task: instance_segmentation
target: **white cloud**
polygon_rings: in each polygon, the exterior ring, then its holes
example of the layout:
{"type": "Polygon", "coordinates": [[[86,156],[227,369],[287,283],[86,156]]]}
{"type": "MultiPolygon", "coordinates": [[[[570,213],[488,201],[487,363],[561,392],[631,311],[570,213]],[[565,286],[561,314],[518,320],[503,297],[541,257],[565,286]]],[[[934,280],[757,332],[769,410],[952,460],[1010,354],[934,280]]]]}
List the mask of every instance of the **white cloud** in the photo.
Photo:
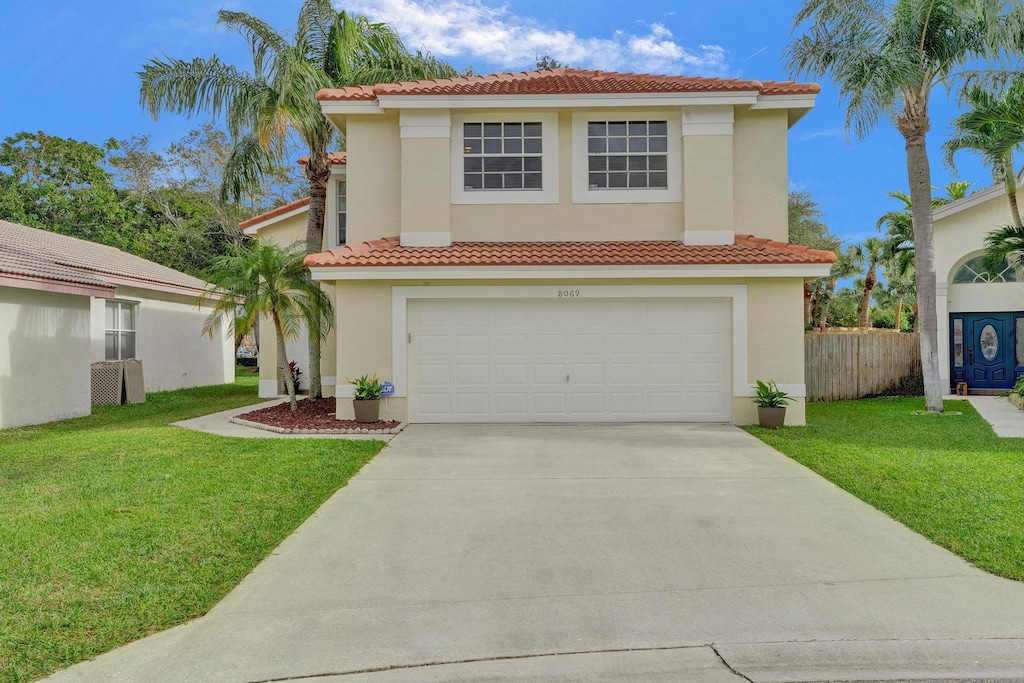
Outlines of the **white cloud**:
{"type": "Polygon", "coordinates": [[[846,130],[842,128],[828,128],[809,132],[796,138],[796,142],[805,142],[817,139],[845,139],[847,134],[846,130]]]}
{"type": "Polygon", "coordinates": [[[573,32],[545,26],[533,19],[512,14],[506,6],[493,6],[481,0],[346,0],[344,8],[392,25],[410,48],[428,51],[441,58],[461,58],[470,62],[477,61],[499,69],[531,69],[537,56],[545,54],[575,67],[614,70],[684,73],[688,75],[725,75],[728,71],[726,50],[718,45],[683,46],[662,23],[642,24],[639,32],[616,31],[608,37],[584,37],[573,32]]]}

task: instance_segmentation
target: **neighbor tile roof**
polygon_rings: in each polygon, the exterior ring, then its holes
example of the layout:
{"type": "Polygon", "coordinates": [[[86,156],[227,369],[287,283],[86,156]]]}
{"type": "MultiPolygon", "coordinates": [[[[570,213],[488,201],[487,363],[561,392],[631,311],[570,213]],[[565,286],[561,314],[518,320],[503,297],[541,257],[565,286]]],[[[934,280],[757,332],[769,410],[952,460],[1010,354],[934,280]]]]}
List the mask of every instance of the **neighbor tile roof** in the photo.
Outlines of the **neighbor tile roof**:
{"type": "Polygon", "coordinates": [[[243,230],[254,225],[284,214],[307,205],[311,202],[309,197],[304,197],[246,220],[239,223],[239,228],[243,230]]]}
{"type": "Polygon", "coordinates": [[[310,267],[427,266],[474,266],[693,265],[756,264],[829,264],[837,259],[832,252],[740,234],[732,245],[688,246],[679,241],[532,242],[458,242],[446,247],[402,247],[398,237],[390,237],[307,256],[304,263],[310,267]]]}
{"type": "Polygon", "coordinates": [[[144,289],[148,283],[189,289],[198,292],[204,291],[210,286],[202,280],[111,247],[35,228],[0,220],[0,272],[52,280],[99,286],[110,285],[104,279],[105,275],[134,280],[144,289]]]}
{"type": "Polygon", "coordinates": [[[560,68],[551,70],[427,80],[319,90],[317,98],[322,101],[369,101],[383,95],[551,95],[679,93],[755,91],[763,95],[817,94],[821,87],[814,83],[785,82],[640,74],[560,68]]]}
{"type": "MultiPolygon", "coordinates": [[[[339,152],[334,152],[328,153],[328,160],[331,165],[347,165],[347,152],[343,151],[339,152]]],[[[308,155],[304,155],[297,160],[298,164],[303,165],[307,164],[310,158],[308,155]]]]}

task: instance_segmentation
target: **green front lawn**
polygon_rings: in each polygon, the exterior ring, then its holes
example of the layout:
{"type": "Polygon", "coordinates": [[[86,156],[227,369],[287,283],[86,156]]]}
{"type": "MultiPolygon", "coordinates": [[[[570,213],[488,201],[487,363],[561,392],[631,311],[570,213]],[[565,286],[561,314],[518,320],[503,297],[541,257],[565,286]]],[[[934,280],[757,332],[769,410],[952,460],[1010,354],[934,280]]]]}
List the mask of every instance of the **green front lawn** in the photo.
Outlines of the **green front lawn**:
{"type": "Polygon", "coordinates": [[[946,409],[963,415],[914,415],[925,406],[922,399],[885,399],[808,404],[807,427],[772,431],[750,426],[746,430],[853,494],[987,571],[1016,580],[1024,579],[1024,439],[998,439],[990,427],[966,401],[946,401],[946,409]]]}
{"type": "Polygon", "coordinates": [[[0,682],[28,681],[146,635],[202,615],[320,505],[382,448],[382,441],[239,439],[219,437],[168,426],[172,422],[256,402],[256,375],[241,370],[237,384],[154,394],[143,405],[102,407],[89,417],[24,429],[0,430],[0,682]]]}

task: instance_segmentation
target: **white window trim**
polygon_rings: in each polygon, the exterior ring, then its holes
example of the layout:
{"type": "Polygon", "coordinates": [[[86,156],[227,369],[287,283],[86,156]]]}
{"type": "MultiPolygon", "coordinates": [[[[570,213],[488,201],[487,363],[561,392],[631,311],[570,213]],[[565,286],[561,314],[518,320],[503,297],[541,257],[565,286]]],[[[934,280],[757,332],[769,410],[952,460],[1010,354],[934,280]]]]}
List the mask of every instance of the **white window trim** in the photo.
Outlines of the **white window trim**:
{"type": "MultiPolygon", "coordinates": [[[[338,233],[337,188],[337,181],[347,181],[347,172],[344,167],[338,168],[333,168],[329,179],[326,206],[326,230],[328,234],[325,236],[326,248],[329,249],[339,248],[344,245],[337,243],[336,237],[338,233]]],[[[308,210],[308,206],[304,207],[308,210]]]]}
{"type": "Polygon", "coordinates": [[[136,360],[140,358],[139,347],[139,331],[140,323],[139,319],[140,307],[138,300],[120,299],[107,299],[103,301],[103,316],[104,350],[103,355],[104,361],[111,362],[115,362],[123,360],[136,360]],[[118,340],[118,359],[109,359],[106,355],[105,343],[106,333],[111,331],[116,331],[119,335],[123,332],[133,332],[135,336],[135,354],[131,359],[121,357],[120,337],[118,340]],[[133,318],[134,320],[134,329],[130,330],[125,330],[120,328],[120,319],[119,310],[115,321],[118,327],[114,328],[108,328],[106,324],[106,309],[111,304],[116,304],[119,306],[131,306],[134,310],[133,318]]]}
{"type": "Polygon", "coordinates": [[[575,113],[572,117],[572,175],[573,203],[673,203],[682,201],[682,151],[681,144],[682,126],[681,113],[677,111],[653,112],[640,112],[625,110],[603,110],[575,113]],[[592,121],[633,120],[656,120],[667,119],[668,129],[668,187],[664,189],[623,188],[619,189],[589,189],[588,123],[592,121]]]}
{"type": "Polygon", "coordinates": [[[558,113],[513,113],[491,114],[483,113],[471,115],[452,115],[451,120],[451,200],[453,204],[559,204],[558,113]],[[463,123],[523,122],[538,121],[542,124],[542,190],[479,190],[465,191],[464,186],[464,150],[463,123]]]}
{"type": "MultiPolygon", "coordinates": [[[[732,306],[732,384],[734,396],[747,397],[752,395],[752,389],[747,380],[747,285],[585,285],[572,288],[581,290],[581,298],[597,299],[696,298],[730,299],[732,306]]],[[[408,301],[415,299],[557,299],[559,289],[564,290],[566,285],[540,285],[534,286],[397,286],[392,288],[392,381],[395,386],[395,396],[406,397],[408,389],[408,301]]],[[[792,386],[795,395],[802,395],[803,387],[792,386]]]]}

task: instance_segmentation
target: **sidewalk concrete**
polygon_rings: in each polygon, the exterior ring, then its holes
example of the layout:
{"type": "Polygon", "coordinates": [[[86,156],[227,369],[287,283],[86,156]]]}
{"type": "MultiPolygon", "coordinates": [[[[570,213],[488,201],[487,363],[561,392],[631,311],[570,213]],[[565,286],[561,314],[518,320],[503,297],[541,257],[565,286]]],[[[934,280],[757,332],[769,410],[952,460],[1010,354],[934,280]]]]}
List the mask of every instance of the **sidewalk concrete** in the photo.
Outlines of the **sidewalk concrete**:
{"type": "Polygon", "coordinates": [[[214,413],[191,419],[172,423],[172,425],[192,430],[228,437],[251,438],[319,439],[337,439],[390,441],[395,435],[385,434],[284,434],[233,423],[231,418],[244,413],[286,402],[287,398],[271,400],[261,403],[214,413]]]}
{"type": "Polygon", "coordinates": [[[1024,413],[1005,398],[996,396],[968,396],[967,399],[970,403],[985,420],[990,423],[997,436],[1007,438],[1024,438],[1024,413]]]}

